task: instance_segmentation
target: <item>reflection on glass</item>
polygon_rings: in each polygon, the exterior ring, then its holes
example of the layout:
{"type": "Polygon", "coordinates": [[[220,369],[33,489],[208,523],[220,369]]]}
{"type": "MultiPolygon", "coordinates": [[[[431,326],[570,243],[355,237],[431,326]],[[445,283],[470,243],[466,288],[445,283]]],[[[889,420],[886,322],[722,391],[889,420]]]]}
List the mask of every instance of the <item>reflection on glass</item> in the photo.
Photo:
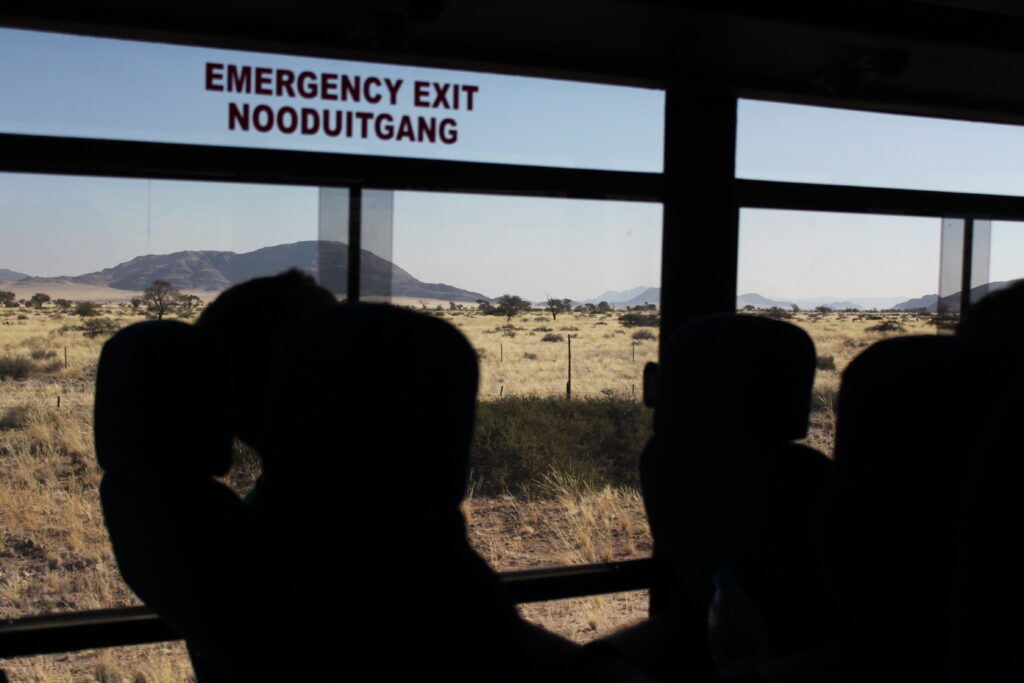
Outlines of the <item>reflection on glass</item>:
{"type": "Polygon", "coordinates": [[[1024,224],[1018,222],[996,221],[991,224],[991,243],[989,252],[990,264],[990,279],[992,284],[1001,287],[1024,277],[1024,224]]]}

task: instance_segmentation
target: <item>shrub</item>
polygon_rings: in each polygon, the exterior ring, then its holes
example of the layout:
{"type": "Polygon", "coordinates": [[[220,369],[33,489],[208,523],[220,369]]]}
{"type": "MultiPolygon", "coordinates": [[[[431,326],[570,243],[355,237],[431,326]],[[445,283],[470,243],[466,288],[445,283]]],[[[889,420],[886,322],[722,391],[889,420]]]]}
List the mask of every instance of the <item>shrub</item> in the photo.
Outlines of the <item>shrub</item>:
{"type": "Polygon", "coordinates": [[[75,306],[73,313],[80,316],[85,317],[98,316],[101,312],[100,307],[95,302],[89,301],[80,301],[75,306]]]}
{"type": "Polygon", "coordinates": [[[490,496],[506,493],[522,496],[544,495],[541,477],[552,470],[573,476],[596,488],[607,485],[639,487],[638,460],[643,447],[650,435],[651,413],[638,401],[614,396],[568,401],[560,397],[542,397],[526,396],[481,402],[478,407],[476,428],[471,451],[472,478],[477,494],[490,496]]]}
{"type": "Polygon", "coordinates": [[[824,356],[818,356],[816,362],[816,366],[818,370],[835,370],[836,366],[834,356],[830,355],[826,355],[824,356]]]}
{"type": "Polygon", "coordinates": [[[564,341],[563,335],[553,332],[549,332],[542,337],[541,342],[559,342],[564,341]]]}
{"type": "Polygon", "coordinates": [[[28,421],[29,415],[29,407],[24,405],[16,405],[7,409],[4,413],[0,414],[0,430],[11,429],[19,429],[25,426],[28,421]]]}
{"type": "Polygon", "coordinates": [[[632,312],[619,315],[619,323],[625,327],[657,327],[659,324],[659,316],[655,313],[641,313],[632,312]]]}
{"type": "Polygon", "coordinates": [[[523,356],[525,359],[532,360],[537,360],[538,358],[537,354],[528,352],[524,352],[523,356]]]}
{"type": "Polygon", "coordinates": [[[632,338],[635,340],[652,340],[656,339],[656,335],[649,330],[642,329],[633,333],[632,338]]]}
{"type": "Polygon", "coordinates": [[[540,326],[535,328],[534,327],[535,331],[542,332],[549,332],[553,331],[553,328],[548,327],[544,326],[540,326]]]}
{"type": "Polygon", "coordinates": [[[0,356],[0,379],[13,379],[18,380],[25,379],[39,372],[40,368],[37,364],[28,358],[17,356],[5,355],[7,356],[0,356]]]}
{"type": "Polygon", "coordinates": [[[788,320],[793,318],[793,313],[790,311],[777,306],[773,306],[762,311],[760,315],[771,319],[780,320],[788,320]]]}
{"type": "Polygon", "coordinates": [[[119,329],[118,324],[111,320],[101,319],[97,318],[88,320],[84,322],[81,328],[85,337],[89,338],[93,338],[112,335],[119,329]]]}
{"type": "Polygon", "coordinates": [[[867,327],[866,330],[871,331],[875,331],[885,333],[905,333],[906,329],[900,322],[887,320],[874,325],[867,327]]]}
{"type": "Polygon", "coordinates": [[[38,361],[54,359],[58,356],[57,351],[50,349],[35,349],[30,352],[31,359],[38,361]]]}

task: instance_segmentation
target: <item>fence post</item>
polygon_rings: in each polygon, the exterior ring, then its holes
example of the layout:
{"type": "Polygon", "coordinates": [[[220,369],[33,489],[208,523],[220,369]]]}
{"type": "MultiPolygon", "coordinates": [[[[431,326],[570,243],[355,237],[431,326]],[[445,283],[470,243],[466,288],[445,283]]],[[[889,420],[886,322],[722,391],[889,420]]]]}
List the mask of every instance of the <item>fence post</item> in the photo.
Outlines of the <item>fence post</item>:
{"type": "Polygon", "coordinates": [[[65,345],[64,350],[64,368],[67,369],[68,367],[68,359],[67,348],[65,345]]]}
{"type": "Polygon", "coordinates": [[[571,400],[571,393],[572,389],[571,384],[572,360],[572,353],[571,344],[572,334],[567,334],[568,350],[568,368],[566,390],[566,396],[567,400],[571,400]]]}

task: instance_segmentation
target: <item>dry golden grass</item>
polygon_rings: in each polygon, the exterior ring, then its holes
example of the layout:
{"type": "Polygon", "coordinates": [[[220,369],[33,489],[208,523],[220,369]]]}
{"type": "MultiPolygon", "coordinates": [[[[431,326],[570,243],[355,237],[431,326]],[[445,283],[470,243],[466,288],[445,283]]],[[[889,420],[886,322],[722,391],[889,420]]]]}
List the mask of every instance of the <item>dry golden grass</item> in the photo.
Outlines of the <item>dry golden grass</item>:
{"type": "MultiPolygon", "coordinates": [[[[0,618],[9,619],[34,614],[137,604],[136,599],[119,578],[102,522],[97,491],[100,476],[92,447],[91,418],[95,364],[104,338],[90,339],[69,328],[81,321],[48,310],[0,309],[0,356],[30,359],[39,367],[27,380],[0,380],[0,618]]],[[[564,475],[537,473],[545,479],[546,497],[529,501],[512,498],[471,499],[464,506],[474,547],[499,571],[643,557],[650,552],[650,538],[638,493],[627,490],[590,490],[564,475]]],[[[573,335],[573,390],[578,396],[640,392],[641,367],[656,356],[657,341],[638,342],[633,362],[632,329],[621,328],[614,316],[560,315],[557,321],[536,311],[513,319],[515,336],[505,336],[504,319],[461,312],[443,316],[459,327],[482,354],[482,400],[510,394],[563,395],[566,381],[566,342],[544,343],[542,327],[573,335]]],[[[179,643],[0,661],[13,681],[180,681],[189,678],[187,655],[179,643]]],[[[836,369],[820,372],[816,384],[817,408],[809,443],[830,450],[832,412],[841,369],[863,348],[884,335],[864,329],[874,323],[849,314],[833,314],[820,318],[802,313],[794,320],[814,336],[819,356],[833,356],[836,369]]],[[[526,617],[558,633],[584,642],[646,615],[646,594],[640,592],[525,605],[520,609],[526,617]]],[[[107,305],[103,315],[124,325],[141,319],[116,305],[107,305]]],[[[908,332],[928,332],[934,329],[912,316],[904,316],[908,332]]],[[[237,472],[233,482],[242,490],[252,482],[253,471],[237,472]]]]}
{"type": "Polygon", "coordinates": [[[461,330],[478,351],[481,371],[480,400],[488,400],[511,395],[565,395],[568,376],[568,336],[572,334],[572,390],[574,396],[600,396],[608,393],[640,397],[643,368],[646,362],[657,360],[657,331],[653,328],[626,328],[618,323],[616,314],[594,315],[564,313],[553,321],[550,314],[534,311],[515,317],[508,324],[504,317],[479,315],[473,312],[445,312],[442,316],[461,330]],[[636,341],[632,337],[639,329],[654,333],[654,339],[636,341]],[[543,337],[550,333],[561,335],[560,342],[543,342],[543,337]]]}

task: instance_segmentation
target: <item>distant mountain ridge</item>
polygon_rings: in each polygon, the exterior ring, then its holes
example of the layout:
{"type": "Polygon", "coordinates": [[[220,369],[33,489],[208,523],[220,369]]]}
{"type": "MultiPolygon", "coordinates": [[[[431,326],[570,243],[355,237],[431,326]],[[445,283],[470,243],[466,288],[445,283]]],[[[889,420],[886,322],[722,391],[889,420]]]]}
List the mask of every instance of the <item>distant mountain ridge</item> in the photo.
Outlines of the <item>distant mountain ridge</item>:
{"type": "Polygon", "coordinates": [[[11,280],[15,281],[24,279],[30,277],[29,275],[8,269],[4,268],[0,268],[0,280],[11,280]]]}
{"type": "Polygon", "coordinates": [[[610,304],[622,303],[634,298],[650,288],[646,286],[640,286],[624,291],[617,291],[609,290],[604,292],[596,297],[584,300],[580,303],[586,303],[597,304],[604,301],[610,304]]]}
{"type": "MultiPolygon", "coordinates": [[[[935,294],[930,294],[921,297],[908,300],[893,306],[892,310],[918,310],[922,309],[928,312],[937,312],[939,307],[939,296],[935,294]]],[[[988,294],[998,291],[1016,283],[1021,280],[1011,280],[1007,281],[991,282],[971,289],[969,293],[969,299],[972,304],[988,294]]],[[[942,297],[942,308],[948,312],[958,312],[960,308],[961,291],[942,297]]]]}
{"type": "MultiPolygon", "coordinates": [[[[241,253],[226,251],[182,251],[169,254],[139,256],[110,268],[82,275],[53,278],[27,278],[23,284],[72,283],[124,290],[143,290],[157,279],[165,280],[178,289],[218,291],[256,277],[273,275],[289,268],[297,268],[314,275],[319,274],[318,281],[336,294],[346,292],[348,272],[348,245],[340,242],[316,241],[311,240],[262,248],[251,252],[241,253]]],[[[365,296],[398,296],[470,302],[490,297],[442,283],[424,283],[392,263],[366,250],[361,251],[361,293],[365,296]]]]}

